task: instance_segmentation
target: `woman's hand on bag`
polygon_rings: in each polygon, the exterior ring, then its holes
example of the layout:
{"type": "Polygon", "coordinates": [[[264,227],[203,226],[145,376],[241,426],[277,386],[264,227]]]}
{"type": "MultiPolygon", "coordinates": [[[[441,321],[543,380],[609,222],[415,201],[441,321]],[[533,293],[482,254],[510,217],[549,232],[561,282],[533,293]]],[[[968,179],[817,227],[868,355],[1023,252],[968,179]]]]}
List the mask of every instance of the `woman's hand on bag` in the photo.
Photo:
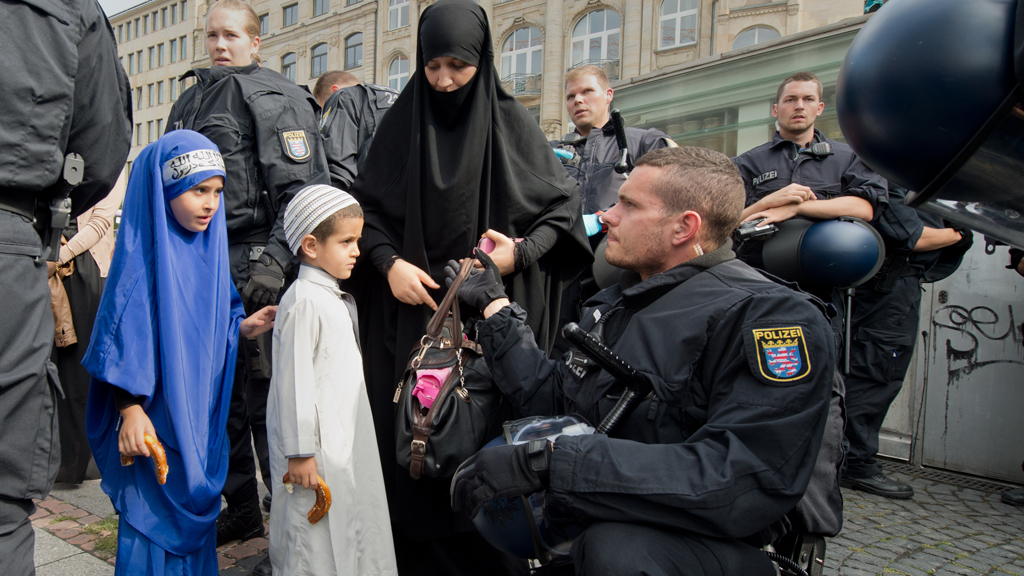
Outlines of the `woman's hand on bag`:
{"type": "Polygon", "coordinates": [[[262,334],[272,329],[275,321],[278,306],[266,306],[243,320],[240,326],[240,333],[243,338],[253,338],[262,334]]]}
{"type": "Polygon", "coordinates": [[[414,265],[402,259],[398,259],[388,272],[387,279],[394,297],[405,304],[414,305],[426,304],[433,310],[437,311],[437,305],[431,297],[424,286],[436,289],[441,288],[426,272],[414,265]]]}
{"type": "Polygon", "coordinates": [[[146,432],[156,438],[156,432],[150,419],[140,405],[131,405],[121,410],[122,421],[118,439],[119,452],[126,457],[141,456],[149,457],[150,453],[144,439],[146,432]]]}
{"type": "MultiPolygon", "coordinates": [[[[482,237],[492,240],[495,245],[493,249],[488,255],[497,267],[502,277],[515,271],[515,262],[514,253],[515,241],[501,233],[489,228],[482,237]]],[[[479,270],[484,266],[477,261],[476,266],[479,270]]]]}

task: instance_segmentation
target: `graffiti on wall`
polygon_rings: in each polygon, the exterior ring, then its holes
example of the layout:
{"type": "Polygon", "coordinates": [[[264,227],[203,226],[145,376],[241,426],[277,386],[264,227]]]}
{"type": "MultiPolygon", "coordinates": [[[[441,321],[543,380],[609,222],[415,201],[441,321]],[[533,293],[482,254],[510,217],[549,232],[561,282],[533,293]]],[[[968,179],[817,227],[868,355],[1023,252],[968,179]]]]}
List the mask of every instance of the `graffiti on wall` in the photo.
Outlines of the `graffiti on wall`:
{"type": "Polygon", "coordinates": [[[1001,317],[997,311],[987,306],[977,306],[969,309],[959,305],[946,305],[934,311],[932,318],[933,336],[931,340],[931,353],[936,355],[939,341],[945,341],[948,377],[947,384],[951,386],[978,369],[995,364],[1024,364],[1022,345],[1024,341],[1024,329],[1016,322],[1012,305],[1007,305],[1005,317],[1001,317]],[[952,337],[942,329],[955,331],[962,336],[955,345],[952,337]],[[985,342],[1002,343],[1002,345],[981,345],[985,342]]]}

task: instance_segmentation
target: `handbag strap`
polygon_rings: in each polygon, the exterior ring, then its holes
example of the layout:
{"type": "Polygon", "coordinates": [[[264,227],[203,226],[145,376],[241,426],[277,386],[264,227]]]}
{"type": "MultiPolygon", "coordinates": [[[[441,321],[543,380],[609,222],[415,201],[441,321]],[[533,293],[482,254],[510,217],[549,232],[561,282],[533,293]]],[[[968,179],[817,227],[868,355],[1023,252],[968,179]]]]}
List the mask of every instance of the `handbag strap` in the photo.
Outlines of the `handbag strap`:
{"type": "MultiPolygon", "coordinates": [[[[435,341],[439,338],[445,320],[450,313],[454,319],[456,330],[460,326],[459,309],[457,298],[457,292],[458,290],[471,273],[475,260],[468,260],[463,263],[458,274],[449,288],[445,296],[440,305],[428,323],[426,330],[426,336],[435,341]]],[[[451,335],[454,339],[455,334],[451,335]]]]}

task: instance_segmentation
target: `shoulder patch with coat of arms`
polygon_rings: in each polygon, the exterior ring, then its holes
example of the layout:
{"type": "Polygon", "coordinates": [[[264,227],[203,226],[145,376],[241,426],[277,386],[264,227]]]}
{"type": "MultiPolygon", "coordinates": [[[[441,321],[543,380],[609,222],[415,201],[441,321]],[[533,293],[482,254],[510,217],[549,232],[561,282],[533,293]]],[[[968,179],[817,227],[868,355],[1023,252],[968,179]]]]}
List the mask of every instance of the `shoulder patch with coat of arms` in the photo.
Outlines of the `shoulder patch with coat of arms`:
{"type": "Polygon", "coordinates": [[[284,142],[285,153],[294,160],[301,161],[308,159],[312,153],[304,130],[295,130],[293,131],[286,131],[280,132],[284,142]]]}
{"type": "Polygon", "coordinates": [[[808,353],[807,344],[803,328],[799,326],[752,328],[750,332],[754,350],[752,356],[748,351],[748,357],[751,361],[751,368],[755,375],[768,383],[788,384],[801,380],[811,373],[811,359],[808,353]]]}

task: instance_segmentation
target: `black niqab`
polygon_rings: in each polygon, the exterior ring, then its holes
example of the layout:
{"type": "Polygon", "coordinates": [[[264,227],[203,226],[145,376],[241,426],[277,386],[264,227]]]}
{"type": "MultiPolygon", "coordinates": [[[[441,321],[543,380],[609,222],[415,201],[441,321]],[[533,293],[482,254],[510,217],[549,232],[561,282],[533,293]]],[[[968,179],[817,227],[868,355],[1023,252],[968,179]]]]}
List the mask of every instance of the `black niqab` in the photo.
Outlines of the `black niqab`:
{"type": "MultiPolygon", "coordinates": [[[[568,176],[551,151],[540,128],[524,107],[502,89],[493,64],[492,42],[485,13],[475,2],[443,0],[426,8],[420,22],[416,69],[407,87],[383,119],[371,145],[365,167],[352,186],[366,213],[365,249],[377,267],[394,254],[430,273],[435,280],[444,287],[443,268],[448,259],[466,257],[489,227],[512,237],[524,237],[543,224],[560,232],[557,245],[527,269],[505,277],[510,297],[528,310],[528,322],[541,345],[549,349],[555,335],[560,286],[593,260],[582,228],[578,184],[568,176]],[[443,93],[432,90],[423,71],[429,57],[450,56],[468,62],[482,62],[472,80],[454,92],[443,93]]],[[[417,320],[407,327],[400,321],[396,352],[404,365],[404,351],[420,338],[429,309],[415,307],[417,320]]],[[[439,302],[443,289],[431,295],[439,302]]]]}

